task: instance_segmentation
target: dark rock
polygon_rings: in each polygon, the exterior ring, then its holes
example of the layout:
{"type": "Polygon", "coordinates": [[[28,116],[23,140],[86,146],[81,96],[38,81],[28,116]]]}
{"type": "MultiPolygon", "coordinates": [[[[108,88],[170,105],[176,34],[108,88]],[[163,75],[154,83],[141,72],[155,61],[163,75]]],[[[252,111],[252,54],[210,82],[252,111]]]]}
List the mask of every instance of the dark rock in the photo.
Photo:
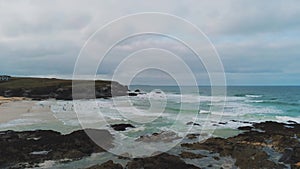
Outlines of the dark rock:
{"type": "Polygon", "coordinates": [[[203,142],[196,143],[190,144],[182,144],[183,147],[189,148],[193,150],[207,150],[214,153],[219,153],[222,157],[229,156],[236,160],[235,165],[241,168],[285,168],[279,161],[290,165],[295,167],[300,160],[300,140],[298,136],[300,135],[300,124],[288,124],[273,122],[267,121],[269,122],[255,123],[252,128],[250,127],[242,127],[239,129],[249,130],[236,136],[227,138],[228,139],[220,138],[210,138],[203,142]],[[270,149],[279,153],[283,154],[278,162],[272,161],[271,161],[268,154],[266,153],[265,148],[270,149]]]}
{"type": "Polygon", "coordinates": [[[217,124],[225,125],[229,123],[226,122],[220,122],[217,124]]]}
{"type": "Polygon", "coordinates": [[[139,94],[131,92],[127,94],[130,96],[137,96],[139,94]]]}
{"type": "Polygon", "coordinates": [[[130,124],[115,124],[110,126],[112,127],[112,128],[117,131],[124,131],[128,128],[134,128],[136,127],[130,124]]]}
{"type": "Polygon", "coordinates": [[[215,161],[216,160],[219,161],[221,159],[219,157],[215,156],[213,157],[215,161]]]}
{"type": "Polygon", "coordinates": [[[208,157],[200,154],[197,154],[189,152],[185,152],[185,151],[181,153],[180,156],[180,157],[185,158],[193,159],[197,159],[205,157],[208,157]]]}
{"type": "Polygon", "coordinates": [[[201,135],[199,134],[188,134],[186,137],[189,139],[195,139],[199,137],[201,135]]]}
{"type": "Polygon", "coordinates": [[[151,142],[172,142],[172,141],[180,139],[181,137],[178,136],[175,132],[169,131],[163,131],[159,133],[154,133],[151,135],[147,135],[141,136],[137,139],[136,140],[136,141],[151,142]]]}
{"type": "Polygon", "coordinates": [[[189,122],[185,124],[187,125],[191,125],[198,126],[202,126],[200,124],[192,122],[189,122]]]}
{"type": "Polygon", "coordinates": [[[130,160],[132,157],[133,156],[128,153],[122,153],[124,154],[120,154],[118,157],[118,159],[130,160]]]}
{"type": "MultiPolygon", "coordinates": [[[[64,159],[77,160],[83,157],[89,156],[93,153],[104,152],[105,150],[100,147],[91,140],[83,130],[76,131],[66,135],[62,135],[58,132],[47,130],[38,130],[34,131],[21,131],[23,132],[8,131],[0,132],[5,134],[0,134],[0,168],[18,165],[18,164],[27,163],[32,165],[43,162],[47,160],[59,160],[64,159]]],[[[112,142],[113,138],[108,131],[102,130],[87,129],[86,132],[94,135],[96,140],[101,142],[108,147],[113,147],[112,142]]]]}
{"type": "Polygon", "coordinates": [[[193,165],[189,164],[187,164],[178,157],[164,153],[157,156],[150,157],[144,158],[136,158],[129,162],[126,167],[129,169],[199,169],[199,168],[193,165]]]}
{"type": "Polygon", "coordinates": [[[297,122],[290,120],[286,122],[289,123],[297,124],[297,122]]]}
{"type": "Polygon", "coordinates": [[[293,152],[294,151],[290,148],[287,149],[286,148],[283,154],[279,160],[279,162],[281,162],[288,163],[291,159],[293,152]]]}
{"type": "Polygon", "coordinates": [[[250,124],[255,124],[255,122],[244,121],[236,120],[230,120],[230,121],[239,123],[250,124]]]}
{"type": "Polygon", "coordinates": [[[122,165],[118,164],[116,164],[111,160],[109,161],[108,161],[100,165],[96,165],[88,168],[86,169],[123,169],[122,165]]]}
{"type": "Polygon", "coordinates": [[[140,93],[141,92],[140,89],[137,89],[133,92],[140,93]]]}
{"type": "Polygon", "coordinates": [[[250,126],[241,126],[243,127],[238,127],[238,130],[250,130],[254,127],[250,126]]]}

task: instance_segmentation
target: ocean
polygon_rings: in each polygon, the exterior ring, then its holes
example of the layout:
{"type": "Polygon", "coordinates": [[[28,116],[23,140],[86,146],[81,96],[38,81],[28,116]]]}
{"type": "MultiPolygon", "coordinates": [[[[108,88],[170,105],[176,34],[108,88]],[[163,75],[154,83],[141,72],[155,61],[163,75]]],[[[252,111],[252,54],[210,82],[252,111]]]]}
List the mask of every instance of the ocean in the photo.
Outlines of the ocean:
{"type": "MultiPolygon", "coordinates": [[[[43,114],[47,106],[54,118],[50,120],[41,116],[35,116],[29,111],[19,118],[0,124],[0,130],[24,130],[47,129],[55,130],[64,133],[68,133],[82,128],[95,128],[108,130],[115,136],[115,148],[108,150],[113,154],[130,154],[131,157],[138,157],[150,155],[156,152],[167,151],[176,154],[179,143],[188,141],[184,139],[187,134],[196,133],[200,133],[199,142],[212,136],[217,137],[227,137],[232,136],[241,132],[237,128],[241,126],[249,126],[256,122],[271,121],[285,122],[292,121],[300,123],[300,87],[294,86],[228,86],[226,92],[226,98],[221,95],[216,94],[212,96],[210,87],[199,87],[196,94],[190,87],[186,87],[184,95],[177,86],[140,86],[136,85],[129,88],[133,91],[139,88],[140,94],[132,97],[124,96],[111,99],[84,100],[70,101],[58,101],[54,100],[36,101],[34,107],[30,110],[43,114]],[[169,142],[164,140],[159,143],[145,143],[136,141],[143,136],[150,136],[154,133],[161,133],[168,132],[164,137],[171,139],[175,136],[182,139],[169,142]],[[110,126],[112,124],[119,124],[121,123],[132,124],[136,128],[129,128],[128,130],[121,132],[114,131],[110,126]]],[[[111,159],[122,163],[122,160],[116,158],[109,154],[100,154],[67,164],[50,164],[56,168],[71,168],[75,165],[77,166],[90,164],[111,159]]]]}

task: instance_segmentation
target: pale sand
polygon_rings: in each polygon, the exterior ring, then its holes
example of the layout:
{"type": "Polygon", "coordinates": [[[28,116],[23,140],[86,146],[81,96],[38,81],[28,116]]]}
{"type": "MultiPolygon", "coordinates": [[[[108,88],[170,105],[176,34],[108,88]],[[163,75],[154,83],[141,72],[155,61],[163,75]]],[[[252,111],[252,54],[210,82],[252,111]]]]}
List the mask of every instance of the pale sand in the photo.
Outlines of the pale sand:
{"type": "Polygon", "coordinates": [[[0,105],[4,103],[6,103],[14,101],[29,100],[29,99],[22,97],[6,97],[0,96],[0,105]]]}
{"type": "Polygon", "coordinates": [[[56,120],[53,116],[49,106],[41,106],[37,105],[38,101],[31,101],[27,99],[21,98],[6,98],[0,97],[0,123],[5,123],[13,120],[20,119],[24,119],[32,117],[45,119],[46,120],[56,120]]]}

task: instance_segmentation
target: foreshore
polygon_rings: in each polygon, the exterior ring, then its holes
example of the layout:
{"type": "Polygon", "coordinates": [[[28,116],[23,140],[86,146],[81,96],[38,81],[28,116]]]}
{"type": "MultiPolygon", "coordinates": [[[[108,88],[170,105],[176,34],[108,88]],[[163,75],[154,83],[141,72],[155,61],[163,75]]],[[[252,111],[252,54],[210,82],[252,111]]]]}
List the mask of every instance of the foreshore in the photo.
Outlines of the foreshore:
{"type": "Polygon", "coordinates": [[[23,97],[6,97],[0,96],[0,123],[4,123],[18,118],[22,116],[22,115],[26,113],[30,110],[34,103],[32,102],[23,102],[21,101],[29,100],[23,97]]]}
{"type": "MultiPolygon", "coordinates": [[[[55,129],[40,124],[44,130],[34,128],[17,130],[12,129],[0,131],[0,168],[55,168],[69,164],[69,168],[73,168],[79,163],[82,165],[76,168],[105,169],[109,169],[113,168],[120,169],[136,169],[148,167],[150,169],[157,169],[161,168],[168,169],[227,168],[255,169],[266,168],[300,168],[300,124],[293,121],[287,121],[283,123],[271,121],[252,123],[248,122],[249,126],[239,127],[236,132],[230,131],[231,136],[225,137],[219,137],[215,136],[203,141],[199,142],[200,132],[189,133],[176,147],[177,151],[161,152],[154,156],[142,158],[131,158],[129,154],[120,157],[115,155],[107,155],[111,153],[97,145],[88,137],[84,131],[73,128],[68,132],[65,133],[55,129]],[[113,158],[99,162],[92,159],[100,153],[104,154],[113,158]],[[83,163],[79,161],[84,159],[91,162],[83,163]]],[[[58,120],[54,116],[50,106],[56,100],[35,101],[27,98],[19,97],[8,98],[0,97],[1,104],[0,107],[0,124],[5,124],[14,120],[31,118],[42,119],[57,125],[58,120]]],[[[99,134],[100,138],[104,138],[108,145],[113,148],[115,136],[110,131],[123,132],[136,127],[128,123],[108,126],[108,128],[103,130],[95,129],[88,130],[99,134]]],[[[141,135],[135,139],[136,142],[154,143],[171,142],[179,138],[176,133],[167,131],[158,133],[149,133],[149,135],[141,135]]],[[[192,125],[188,123],[185,125],[192,125]]],[[[63,105],[67,104],[62,102],[63,105]]]]}
{"type": "MultiPolygon", "coordinates": [[[[291,121],[287,123],[270,122],[257,123],[247,127],[241,127],[238,129],[244,132],[236,136],[225,138],[210,138],[203,142],[197,142],[198,133],[190,134],[187,137],[190,143],[182,143],[180,152],[176,154],[163,153],[155,156],[145,158],[115,157],[121,159],[125,159],[126,163],[122,165],[115,161],[110,161],[93,166],[88,165],[84,168],[97,169],[109,169],[113,168],[124,169],[122,168],[135,169],[143,168],[146,166],[150,169],[164,168],[165,169],[194,169],[207,167],[210,168],[237,168],[246,169],[250,168],[254,169],[265,168],[300,168],[300,124],[291,121]],[[229,158],[233,160],[225,160],[229,158]],[[206,159],[205,163],[202,162],[206,159]]],[[[46,161],[57,161],[54,163],[63,163],[75,161],[92,155],[93,153],[106,152],[105,150],[95,144],[82,130],[63,135],[55,131],[45,130],[38,130],[34,131],[23,131],[19,132],[11,131],[4,131],[0,132],[0,153],[1,157],[0,168],[28,168],[41,167],[46,161]]],[[[107,145],[112,144],[113,137],[107,130],[89,130],[86,132],[96,132],[100,138],[107,142],[107,145]]],[[[156,138],[161,136],[155,133],[156,138]]]]}
{"type": "Polygon", "coordinates": [[[55,120],[50,109],[50,107],[35,105],[39,102],[38,101],[34,101],[28,98],[20,97],[13,97],[9,98],[0,96],[0,124],[1,124],[7,123],[13,120],[24,119],[28,118],[26,116],[40,118],[50,120],[55,120]]]}

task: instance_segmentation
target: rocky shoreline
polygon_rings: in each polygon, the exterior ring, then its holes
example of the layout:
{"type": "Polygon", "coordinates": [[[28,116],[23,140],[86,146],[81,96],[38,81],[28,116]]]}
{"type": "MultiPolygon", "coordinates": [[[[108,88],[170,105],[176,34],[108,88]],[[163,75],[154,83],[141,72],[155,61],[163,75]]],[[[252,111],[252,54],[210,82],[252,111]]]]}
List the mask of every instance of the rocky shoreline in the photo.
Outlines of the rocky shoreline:
{"type": "MultiPolygon", "coordinates": [[[[211,154],[216,154],[213,158],[217,161],[224,157],[231,157],[235,162],[231,168],[251,169],[266,168],[300,168],[300,124],[292,122],[282,123],[267,121],[269,122],[256,123],[249,127],[240,127],[239,130],[245,131],[239,135],[227,138],[210,138],[203,142],[181,143],[182,151],[179,155],[172,155],[167,153],[163,153],[153,157],[129,159],[128,163],[124,166],[110,161],[94,166],[86,166],[92,169],[122,169],[120,168],[135,169],[143,168],[152,169],[172,169],[176,168],[185,169],[195,169],[200,167],[185,162],[186,159],[195,160],[206,158],[206,154],[198,153],[205,151],[211,154]]],[[[93,153],[105,152],[106,151],[99,147],[87,136],[83,130],[73,132],[66,135],[62,135],[58,132],[46,130],[37,130],[35,131],[24,131],[20,132],[12,131],[6,131],[0,132],[0,168],[12,168],[37,167],[39,163],[49,160],[65,160],[74,161],[89,156],[93,153]]],[[[89,129],[88,132],[92,132],[101,136],[106,141],[107,145],[112,146],[113,137],[107,130],[99,130],[89,129]]],[[[194,133],[193,137],[186,137],[190,140],[197,140],[198,133],[194,133]]],[[[208,162],[206,168],[216,168],[213,163],[208,162]]]]}
{"type": "Polygon", "coordinates": [[[39,166],[37,164],[41,163],[47,160],[67,160],[71,161],[80,159],[84,157],[89,156],[93,153],[105,152],[105,150],[98,146],[87,136],[85,132],[92,133],[101,136],[101,138],[105,138],[105,142],[108,146],[113,147],[112,142],[113,138],[109,132],[105,130],[88,129],[85,131],[81,130],[73,132],[67,135],[63,135],[57,132],[49,130],[23,131],[22,132],[10,131],[4,131],[0,132],[0,168],[27,168],[39,166]]]}

